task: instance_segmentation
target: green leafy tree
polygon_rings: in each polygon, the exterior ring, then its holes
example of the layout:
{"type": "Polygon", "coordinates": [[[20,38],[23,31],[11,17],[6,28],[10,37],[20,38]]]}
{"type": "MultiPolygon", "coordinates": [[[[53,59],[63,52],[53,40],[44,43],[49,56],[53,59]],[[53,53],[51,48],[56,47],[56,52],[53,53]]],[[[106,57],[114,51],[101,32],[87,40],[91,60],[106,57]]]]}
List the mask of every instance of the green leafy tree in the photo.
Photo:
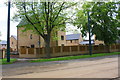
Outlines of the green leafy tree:
{"type": "Polygon", "coordinates": [[[24,27],[24,31],[31,30],[36,34],[41,35],[45,42],[45,49],[46,57],[49,58],[50,56],[50,44],[51,36],[51,32],[56,29],[59,30],[64,29],[67,22],[68,20],[69,22],[70,17],[67,17],[67,11],[64,11],[69,8],[70,8],[75,5],[76,5],[76,3],[64,2],[59,2],[55,1],[53,2],[49,2],[45,1],[47,2],[18,2],[17,4],[17,2],[13,4],[17,8],[17,12],[15,16],[12,18],[15,20],[20,20],[18,19],[22,20],[22,21],[18,27],[24,27]]]}
{"type": "Polygon", "coordinates": [[[81,9],[77,8],[76,11],[76,18],[75,18],[73,23],[75,27],[76,25],[79,29],[80,27],[80,30],[82,34],[83,37],[86,37],[87,36],[88,28],[87,26],[88,22],[88,18],[87,13],[89,10],[90,12],[92,8],[95,3],[96,2],[85,2],[82,6],[82,8],[81,9]]]}
{"type": "Polygon", "coordinates": [[[83,34],[83,36],[87,36],[86,35],[88,31],[87,22],[88,24],[87,19],[88,18],[87,14],[88,10],[90,13],[90,17],[91,33],[92,33],[91,36],[95,34],[96,35],[96,39],[98,40],[105,41],[103,42],[107,45],[114,43],[115,43],[116,39],[118,39],[118,30],[117,28],[119,23],[120,23],[118,18],[116,18],[120,16],[117,16],[120,9],[117,8],[119,8],[118,5],[120,5],[117,1],[116,3],[114,2],[90,2],[92,3],[87,3],[83,4],[82,9],[83,10],[78,10],[77,13],[74,25],[77,25],[80,29],[81,27],[81,31],[83,34]]]}

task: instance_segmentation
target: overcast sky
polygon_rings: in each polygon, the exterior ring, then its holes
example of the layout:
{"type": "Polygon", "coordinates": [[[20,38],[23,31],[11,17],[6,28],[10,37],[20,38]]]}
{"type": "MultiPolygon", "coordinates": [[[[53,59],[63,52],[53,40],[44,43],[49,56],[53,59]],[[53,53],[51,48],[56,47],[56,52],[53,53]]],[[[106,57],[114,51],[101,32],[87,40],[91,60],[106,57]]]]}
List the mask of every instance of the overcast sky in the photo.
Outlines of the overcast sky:
{"type": "MultiPolygon", "coordinates": [[[[7,40],[7,19],[8,7],[5,5],[3,0],[0,0],[0,30],[1,34],[0,39],[3,40],[7,40]]],[[[15,22],[11,21],[10,24],[10,35],[17,35],[17,30],[16,26],[18,23],[19,22],[15,22]]],[[[11,7],[11,17],[14,15],[15,9],[12,9],[11,7]]]]}
{"type": "MultiPolygon", "coordinates": [[[[0,32],[1,32],[0,40],[7,40],[7,14],[8,14],[8,7],[4,3],[5,0],[0,0],[0,32]]],[[[10,21],[10,35],[16,35],[17,36],[17,27],[16,27],[18,23],[18,22],[13,22],[13,21],[10,21]]],[[[15,12],[15,9],[14,8],[11,8],[11,19],[15,12]]],[[[70,34],[71,32],[67,32],[67,34],[70,34]]],[[[74,28],[76,29],[74,26],[71,26],[71,27],[74,27],[72,29],[74,28]]],[[[87,39],[89,38],[87,37],[87,39]]],[[[69,26],[70,27],[70,26],[69,26]]]]}
{"type": "MultiPolygon", "coordinates": [[[[7,7],[4,3],[4,0],[0,0],[0,31],[1,33],[0,40],[7,40],[7,19],[8,9],[8,5],[7,7]]],[[[18,22],[16,22],[10,21],[10,35],[16,35],[17,37],[17,30],[16,25],[17,27],[18,22]]],[[[11,12],[10,10],[11,14],[11,19],[13,15],[14,15],[15,11],[15,9],[13,8],[11,8],[11,12]]],[[[67,32],[67,34],[70,34],[72,32],[67,32]]],[[[72,25],[71,28],[72,27],[73,27],[72,25]]],[[[72,28],[72,29],[73,29],[74,28],[72,28]]],[[[76,28],[75,27],[75,29],[76,29],[76,28]]],[[[69,26],[69,27],[70,27],[70,26],[69,26]]]]}

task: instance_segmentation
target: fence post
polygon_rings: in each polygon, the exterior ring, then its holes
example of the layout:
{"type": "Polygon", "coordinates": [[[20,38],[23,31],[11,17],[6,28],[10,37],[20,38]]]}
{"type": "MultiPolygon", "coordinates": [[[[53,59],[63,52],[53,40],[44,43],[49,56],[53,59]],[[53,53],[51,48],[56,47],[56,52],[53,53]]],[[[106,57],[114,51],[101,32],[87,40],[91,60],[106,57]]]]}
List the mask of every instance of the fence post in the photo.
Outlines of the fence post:
{"type": "Polygon", "coordinates": [[[63,46],[60,46],[61,48],[60,52],[63,52],[63,46]]]}
{"type": "Polygon", "coordinates": [[[26,54],[28,54],[28,48],[26,48],[26,54]]]}
{"type": "Polygon", "coordinates": [[[35,47],[34,49],[34,55],[36,55],[37,54],[36,49],[35,47]]]}
{"type": "MultiPolygon", "coordinates": [[[[37,54],[37,48],[34,48],[34,54],[37,58],[39,55],[38,56],[39,52],[37,54]]],[[[38,51],[39,51],[39,50],[38,49],[38,51]]]]}
{"type": "Polygon", "coordinates": [[[2,52],[3,53],[2,58],[3,60],[5,57],[5,49],[3,49],[2,52]]]}

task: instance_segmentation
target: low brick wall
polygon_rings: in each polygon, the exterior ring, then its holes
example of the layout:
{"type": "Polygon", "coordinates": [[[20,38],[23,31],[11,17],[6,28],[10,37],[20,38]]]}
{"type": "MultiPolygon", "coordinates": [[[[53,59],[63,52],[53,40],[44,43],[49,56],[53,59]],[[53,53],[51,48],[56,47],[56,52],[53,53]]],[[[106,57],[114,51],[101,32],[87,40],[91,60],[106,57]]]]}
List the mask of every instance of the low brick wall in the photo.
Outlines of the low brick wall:
{"type": "MultiPolygon", "coordinates": [[[[83,46],[79,45],[77,46],[63,46],[51,47],[51,52],[50,50],[51,57],[64,56],[76,55],[83,54],[88,54],[89,52],[89,46],[87,45],[81,45],[83,46]]],[[[21,46],[20,51],[19,57],[30,58],[36,58],[45,57],[45,48],[28,48],[24,47],[23,49],[21,46]]],[[[110,45],[109,48],[109,50],[107,46],[103,45],[92,45],[92,53],[100,53],[115,52],[120,52],[120,44],[115,44],[117,45],[110,45]]]]}

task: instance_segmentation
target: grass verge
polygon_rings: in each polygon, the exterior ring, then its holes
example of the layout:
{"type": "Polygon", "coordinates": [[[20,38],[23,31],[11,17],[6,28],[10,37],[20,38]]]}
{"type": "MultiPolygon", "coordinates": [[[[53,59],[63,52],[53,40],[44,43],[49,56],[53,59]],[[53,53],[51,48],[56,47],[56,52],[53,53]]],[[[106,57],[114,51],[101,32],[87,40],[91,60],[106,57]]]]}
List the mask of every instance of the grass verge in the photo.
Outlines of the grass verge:
{"type": "Polygon", "coordinates": [[[3,64],[11,64],[15,62],[16,61],[18,60],[16,59],[10,59],[10,62],[7,62],[7,59],[0,59],[0,65],[3,64]]]}
{"type": "Polygon", "coordinates": [[[42,62],[55,61],[59,61],[66,60],[79,59],[86,58],[99,57],[103,56],[116,55],[120,55],[120,52],[115,52],[111,53],[106,53],[92,54],[91,56],[89,55],[84,55],[74,56],[60,57],[47,59],[44,59],[32,60],[28,62],[42,62]]]}

